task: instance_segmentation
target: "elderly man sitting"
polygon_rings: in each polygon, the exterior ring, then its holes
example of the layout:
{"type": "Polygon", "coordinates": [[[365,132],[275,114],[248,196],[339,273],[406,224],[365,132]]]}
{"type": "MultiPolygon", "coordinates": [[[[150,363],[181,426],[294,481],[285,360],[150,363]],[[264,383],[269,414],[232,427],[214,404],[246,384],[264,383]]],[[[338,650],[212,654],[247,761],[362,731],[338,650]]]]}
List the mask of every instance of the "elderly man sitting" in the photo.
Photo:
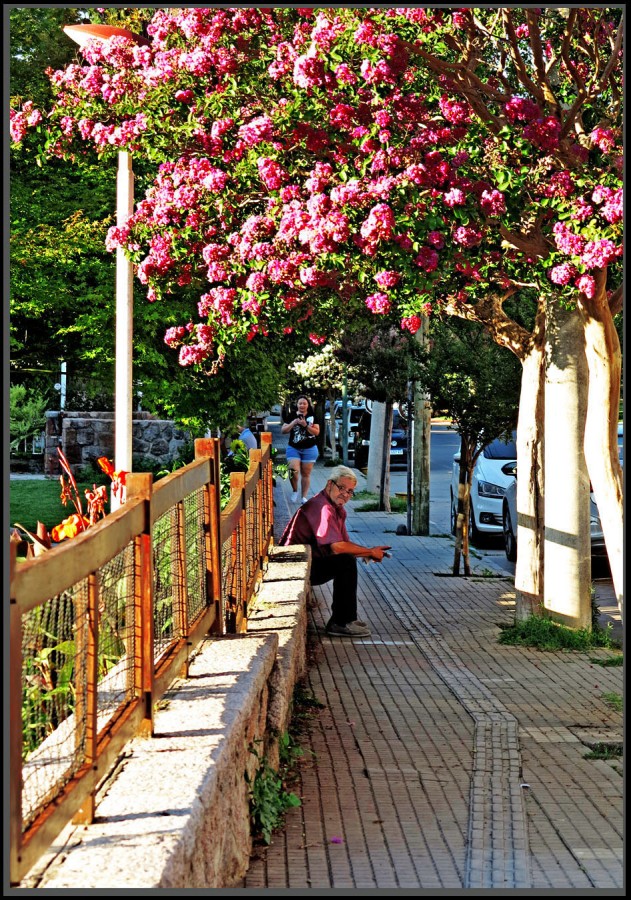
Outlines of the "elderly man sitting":
{"type": "Polygon", "coordinates": [[[365,622],[357,619],[357,558],[365,558],[381,562],[391,546],[364,547],[351,541],[346,528],[347,511],[343,507],[353,495],[358,480],[351,468],[339,466],[331,470],[331,475],[323,490],[306,502],[296,513],[287,526],[279,542],[281,546],[292,544],[308,544],[312,550],[311,585],[319,585],[333,580],[332,614],[326,626],[326,633],[331,636],[350,637],[368,637],[371,633],[365,622]]]}

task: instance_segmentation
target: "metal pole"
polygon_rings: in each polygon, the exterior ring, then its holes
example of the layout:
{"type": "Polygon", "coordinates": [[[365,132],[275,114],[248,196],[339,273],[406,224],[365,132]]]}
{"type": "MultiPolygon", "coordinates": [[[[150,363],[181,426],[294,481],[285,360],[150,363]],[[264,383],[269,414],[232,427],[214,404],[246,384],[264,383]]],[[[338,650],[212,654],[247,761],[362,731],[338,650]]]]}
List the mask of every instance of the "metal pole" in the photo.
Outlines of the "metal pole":
{"type": "MultiPolygon", "coordinates": [[[[133,336],[133,273],[131,261],[127,258],[122,248],[118,248],[116,255],[116,333],[115,356],[115,457],[114,464],[117,471],[132,471],[132,358],[133,336]]],[[[134,183],[131,156],[128,151],[119,151],[118,160],[117,189],[117,225],[120,229],[126,224],[133,211],[134,183]]]]}
{"type": "Polygon", "coordinates": [[[66,387],[67,369],[67,365],[65,361],[62,361],[61,364],[60,387],[60,409],[63,410],[65,409],[66,401],[66,387]]]}

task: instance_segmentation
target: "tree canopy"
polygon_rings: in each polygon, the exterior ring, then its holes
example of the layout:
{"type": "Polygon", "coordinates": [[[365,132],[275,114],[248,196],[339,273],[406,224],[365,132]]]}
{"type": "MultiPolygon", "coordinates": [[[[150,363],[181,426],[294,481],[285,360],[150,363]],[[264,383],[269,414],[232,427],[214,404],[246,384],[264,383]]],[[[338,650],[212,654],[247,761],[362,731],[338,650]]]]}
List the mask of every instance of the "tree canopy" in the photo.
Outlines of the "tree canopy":
{"type": "Polygon", "coordinates": [[[165,336],[183,364],[212,369],[231,344],[263,335],[301,330],[316,346],[325,342],[344,314],[344,327],[364,327],[368,319],[385,320],[415,332],[421,315],[437,307],[492,323],[517,353],[522,335],[503,312],[504,298],[534,286],[541,297],[573,298],[594,293],[596,272],[609,271],[610,290],[617,288],[621,270],[622,184],[621,139],[621,10],[612,7],[587,9],[534,8],[158,9],[146,26],[147,43],[116,37],[82,47],[86,64],[74,63],[51,75],[56,100],[48,113],[26,103],[11,113],[12,139],[22,142],[35,129],[44,153],[78,160],[93,149],[104,157],[124,148],[156,165],[155,179],[126,227],[110,230],[109,247],[124,246],[134,260],[149,300],[167,305],[181,297],[188,312],[165,336]]]}

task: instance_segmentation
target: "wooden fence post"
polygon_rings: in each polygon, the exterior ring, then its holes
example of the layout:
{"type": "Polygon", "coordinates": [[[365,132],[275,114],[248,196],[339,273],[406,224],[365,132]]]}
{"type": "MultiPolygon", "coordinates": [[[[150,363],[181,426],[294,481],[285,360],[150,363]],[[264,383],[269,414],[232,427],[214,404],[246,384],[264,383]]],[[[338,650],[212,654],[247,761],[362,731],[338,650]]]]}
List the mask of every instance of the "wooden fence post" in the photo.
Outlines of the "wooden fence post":
{"type": "Polygon", "coordinates": [[[237,584],[233,591],[236,601],[236,615],[235,628],[237,633],[247,632],[247,558],[246,554],[247,546],[246,508],[244,496],[244,488],[246,475],[242,472],[233,472],[230,476],[231,495],[240,492],[241,496],[241,512],[238,525],[233,535],[233,569],[234,573],[233,584],[237,584]]]}
{"type": "Polygon", "coordinates": [[[154,583],[151,508],[151,498],[153,487],[153,475],[149,473],[128,473],[126,479],[126,500],[140,498],[145,501],[146,514],[144,532],[134,539],[134,671],[135,690],[144,700],[144,719],[140,731],[153,737],[154,649],[154,620],[153,587],[154,583]]]}
{"type": "Polygon", "coordinates": [[[204,439],[195,439],[195,458],[210,458],[210,481],[206,484],[205,499],[204,522],[206,545],[206,587],[208,604],[214,603],[216,615],[210,633],[221,634],[225,633],[225,624],[224,605],[222,595],[222,557],[221,534],[221,500],[220,443],[218,438],[204,439]]]}
{"type": "Polygon", "coordinates": [[[9,765],[10,799],[9,827],[10,831],[10,878],[12,883],[19,881],[20,860],[22,843],[22,795],[23,785],[22,762],[22,616],[12,589],[17,557],[17,548],[13,541],[10,546],[10,723],[9,765]]]}
{"type": "Polygon", "coordinates": [[[273,544],[274,499],[273,501],[273,463],[271,451],[272,449],[272,434],[268,432],[261,433],[261,448],[267,450],[267,457],[264,462],[264,470],[263,475],[265,483],[265,488],[264,493],[266,500],[266,506],[264,515],[265,519],[265,538],[267,546],[266,553],[273,544]]]}

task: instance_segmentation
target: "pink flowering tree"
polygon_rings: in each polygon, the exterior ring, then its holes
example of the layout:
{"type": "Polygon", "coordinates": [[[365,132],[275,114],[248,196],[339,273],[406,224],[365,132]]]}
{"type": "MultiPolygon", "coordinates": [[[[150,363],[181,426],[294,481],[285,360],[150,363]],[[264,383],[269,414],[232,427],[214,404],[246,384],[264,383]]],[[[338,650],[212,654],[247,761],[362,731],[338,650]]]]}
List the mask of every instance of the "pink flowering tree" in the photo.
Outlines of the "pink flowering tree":
{"type": "Polygon", "coordinates": [[[424,317],[438,311],[478,322],[522,360],[524,374],[518,439],[523,506],[537,526],[521,537],[516,586],[532,610],[542,605],[542,443],[545,328],[552,307],[568,307],[581,319],[590,367],[586,456],[601,511],[617,589],[620,585],[622,485],[614,438],[620,378],[620,349],[612,319],[621,302],[621,36],[617,9],[268,9],[157,9],[147,28],[147,45],[117,37],[85,47],[82,61],[50,76],[57,92],[55,106],[45,114],[26,104],[10,114],[14,141],[36,131],[44,153],[78,160],[88,145],[104,156],[124,148],[156,163],[156,178],[125,227],[111,230],[107,246],[127,249],[150,302],[169,304],[169,297],[190,298],[190,316],[164,335],[184,366],[218,368],[229,345],[275,334],[303,333],[319,348],[336,332],[390,324],[418,333],[424,317]]]}

